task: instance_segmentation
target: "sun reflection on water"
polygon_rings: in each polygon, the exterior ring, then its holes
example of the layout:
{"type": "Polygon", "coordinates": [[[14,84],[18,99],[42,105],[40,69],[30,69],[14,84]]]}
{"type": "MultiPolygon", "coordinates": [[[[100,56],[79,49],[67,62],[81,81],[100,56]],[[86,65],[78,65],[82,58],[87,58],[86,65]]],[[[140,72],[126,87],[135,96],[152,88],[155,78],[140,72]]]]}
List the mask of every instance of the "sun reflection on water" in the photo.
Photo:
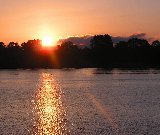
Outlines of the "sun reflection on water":
{"type": "Polygon", "coordinates": [[[63,108],[61,98],[62,93],[60,87],[60,86],[54,79],[53,75],[46,73],[42,73],[41,76],[41,85],[36,94],[36,98],[34,102],[35,126],[34,124],[35,129],[34,134],[39,135],[62,135],[70,133],[66,127],[66,120],[65,118],[66,114],[64,109],[63,108]]]}

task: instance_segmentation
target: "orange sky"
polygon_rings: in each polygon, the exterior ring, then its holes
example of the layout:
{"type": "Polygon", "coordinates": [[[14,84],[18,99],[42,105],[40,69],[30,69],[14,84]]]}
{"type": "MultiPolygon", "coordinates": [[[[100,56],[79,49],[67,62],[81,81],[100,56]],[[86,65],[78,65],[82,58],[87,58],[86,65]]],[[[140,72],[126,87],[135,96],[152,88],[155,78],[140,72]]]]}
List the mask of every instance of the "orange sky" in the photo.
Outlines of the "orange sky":
{"type": "Polygon", "coordinates": [[[41,39],[45,36],[51,36],[55,38],[64,37],[71,35],[99,34],[108,33],[115,36],[126,36],[130,35],[134,33],[146,33],[150,37],[160,38],[160,26],[159,28],[160,17],[159,12],[160,14],[160,0],[22,0],[0,0],[0,41],[6,42],[10,41],[19,42],[26,41],[29,39],[41,39]]]}

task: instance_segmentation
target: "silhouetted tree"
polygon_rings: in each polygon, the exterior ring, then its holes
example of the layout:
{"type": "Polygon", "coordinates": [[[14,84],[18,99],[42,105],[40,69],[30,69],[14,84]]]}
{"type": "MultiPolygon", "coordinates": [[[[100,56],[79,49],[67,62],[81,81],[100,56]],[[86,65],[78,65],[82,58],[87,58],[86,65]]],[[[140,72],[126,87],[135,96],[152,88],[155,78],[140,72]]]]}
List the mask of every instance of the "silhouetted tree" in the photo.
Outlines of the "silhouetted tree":
{"type": "Polygon", "coordinates": [[[28,41],[26,44],[25,42],[21,44],[22,48],[25,50],[31,51],[35,50],[40,49],[42,44],[41,41],[42,40],[36,39],[38,40],[33,39],[35,40],[28,40],[28,41]]]}
{"type": "Polygon", "coordinates": [[[156,47],[160,47],[160,41],[156,40],[152,42],[152,46],[156,47]]]}
{"type": "Polygon", "coordinates": [[[124,41],[119,41],[121,42],[116,43],[115,48],[123,49],[128,48],[128,43],[124,41]]]}
{"type": "Polygon", "coordinates": [[[68,41],[63,43],[56,48],[58,49],[52,50],[48,49],[44,49],[41,44],[41,40],[30,40],[21,44],[21,47],[18,43],[10,42],[7,47],[3,42],[0,42],[0,68],[52,68],[59,67],[57,68],[70,67],[74,67],[78,68],[83,67],[98,67],[102,68],[111,67],[160,67],[160,42],[157,40],[150,45],[147,40],[135,38],[130,39],[126,42],[122,40],[113,47],[113,43],[110,35],[95,35],[91,41],[90,48],[80,48],[72,42],[68,41]]]}
{"type": "Polygon", "coordinates": [[[147,40],[143,39],[134,38],[130,39],[128,41],[128,47],[134,48],[141,47],[149,47],[150,45],[147,40]]]}
{"type": "Polygon", "coordinates": [[[68,41],[67,42],[63,42],[62,44],[58,46],[58,48],[65,49],[78,49],[78,47],[77,46],[72,43],[74,42],[68,41]]]}
{"type": "Polygon", "coordinates": [[[17,44],[19,43],[11,42],[10,42],[7,47],[7,48],[11,48],[11,49],[15,48],[19,48],[21,47],[17,44]]]}
{"type": "Polygon", "coordinates": [[[60,63],[61,66],[65,66],[65,64],[68,68],[69,65],[73,65],[71,66],[75,67],[79,66],[81,62],[80,57],[81,56],[80,53],[81,53],[80,50],[77,45],[73,44],[73,42],[69,41],[65,41],[67,42],[63,42],[60,46],[59,44],[57,51],[57,55],[59,59],[60,63]]]}
{"type": "Polygon", "coordinates": [[[112,48],[113,47],[113,43],[110,35],[106,34],[108,35],[104,34],[106,35],[96,35],[92,38],[94,39],[91,39],[90,44],[91,42],[90,46],[91,44],[91,48],[112,48]]]}
{"type": "Polygon", "coordinates": [[[0,49],[4,49],[5,48],[5,44],[2,42],[0,42],[0,49]]]}

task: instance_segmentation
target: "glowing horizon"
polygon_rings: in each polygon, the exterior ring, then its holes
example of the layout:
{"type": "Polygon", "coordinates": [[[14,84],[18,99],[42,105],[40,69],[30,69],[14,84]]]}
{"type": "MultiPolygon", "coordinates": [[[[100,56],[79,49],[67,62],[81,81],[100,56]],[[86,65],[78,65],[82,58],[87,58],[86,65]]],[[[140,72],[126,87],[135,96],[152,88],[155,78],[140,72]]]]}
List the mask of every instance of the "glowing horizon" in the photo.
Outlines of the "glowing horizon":
{"type": "Polygon", "coordinates": [[[146,33],[150,37],[160,39],[160,30],[159,26],[160,16],[159,17],[160,7],[159,9],[160,1],[158,0],[129,0],[99,0],[101,1],[92,0],[84,1],[86,0],[76,1],[72,0],[66,1],[57,1],[45,0],[47,1],[39,0],[34,1],[30,0],[22,0],[24,1],[16,0],[12,1],[8,0],[0,0],[0,11],[1,17],[0,26],[1,30],[0,37],[0,41],[4,42],[8,42],[12,41],[17,42],[22,42],[26,41],[30,39],[43,39],[44,35],[49,35],[57,40],[60,37],[64,37],[78,35],[85,35],[89,32],[91,35],[100,34],[109,34],[115,36],[127,36],[131,35],[135,33],[146,33]]]}

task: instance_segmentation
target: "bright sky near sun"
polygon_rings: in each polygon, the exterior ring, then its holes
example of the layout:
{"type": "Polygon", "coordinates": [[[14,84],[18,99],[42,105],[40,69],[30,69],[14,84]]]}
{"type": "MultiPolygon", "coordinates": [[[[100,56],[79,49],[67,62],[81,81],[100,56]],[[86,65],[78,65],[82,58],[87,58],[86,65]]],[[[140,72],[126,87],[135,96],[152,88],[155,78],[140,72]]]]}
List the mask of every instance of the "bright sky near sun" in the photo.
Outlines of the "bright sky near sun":
{"type": "Polygon", "coordinates": [[[160,38],[160,29],[159,25],[160,19],[160,0],[0,0],[0,41],[6,42],[10,41],[19,42],[26,41],[29,39],[41,39],[48,35],[55,40],[60,37],[65,37],[71,35],[99,34],[107,33],[112,35],[119,36],[126,36],[134,33],[138,33],[142,32],[147,33],[148,36],[153,37],[160,38]]]}

